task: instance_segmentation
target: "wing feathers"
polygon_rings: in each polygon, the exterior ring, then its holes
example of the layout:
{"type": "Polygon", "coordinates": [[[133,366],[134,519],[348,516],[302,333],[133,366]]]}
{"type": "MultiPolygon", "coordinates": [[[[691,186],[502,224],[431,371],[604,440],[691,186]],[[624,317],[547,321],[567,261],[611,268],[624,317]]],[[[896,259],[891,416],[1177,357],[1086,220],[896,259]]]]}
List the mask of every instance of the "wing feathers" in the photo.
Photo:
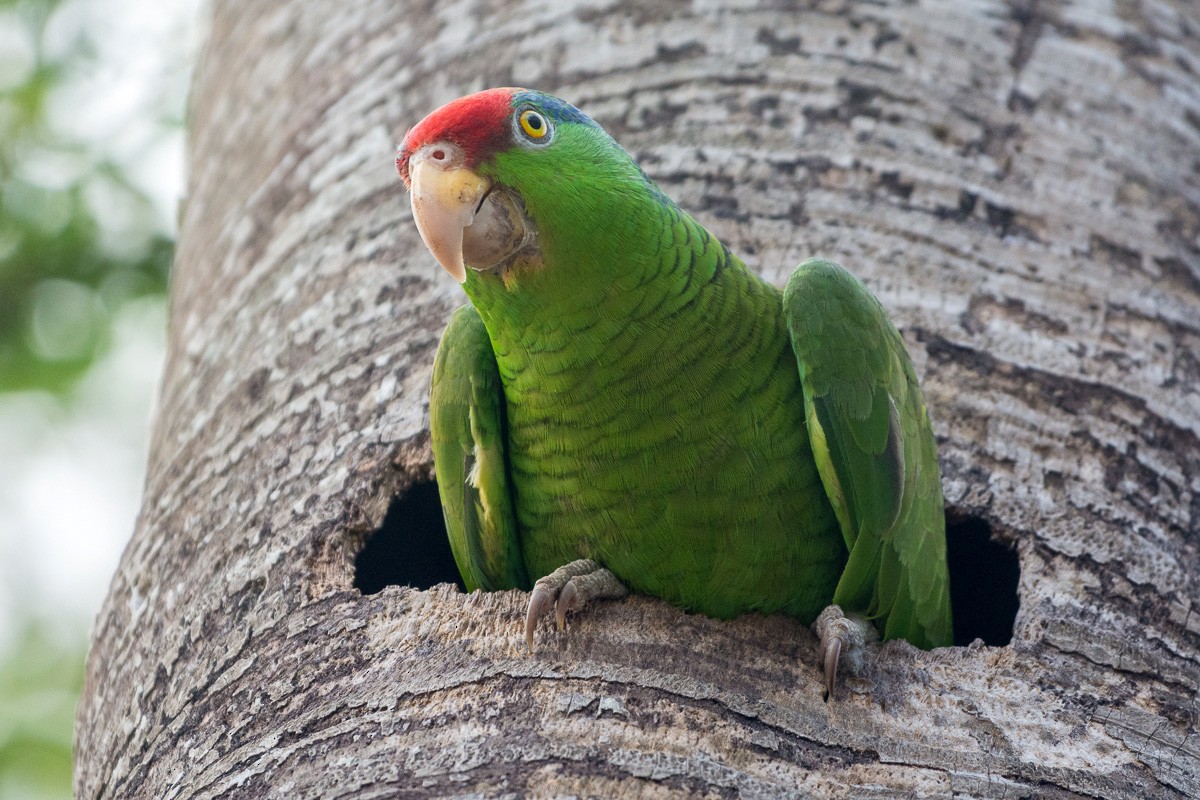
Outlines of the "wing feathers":
{"type": "Polygon", "coordinates": [[[430,420],[436,472],[448,536],[458,566],[469,591],[478,588],[489,590],[529,587],[529,582],[522,557],[505,450],[505,403],[502,385],[491,344],[477,311],[466,305],[453,314],[437,351],[430,401],[430,420]]]}
{"type": "Polygon", "coordinates": [[[948,644],[952,637],[945,556],[944,517],[935,443],[914,372],[902,340],[880,304],[863,284],[832,261],[809,261],[799,266],[787,284],[784,297],[785,314],[801,378],[813,451],[825,489],[841,526],[850,555],[834,596],[835,603],[880,619],[886,638],[905,638],[922,647],[948,644]]]}

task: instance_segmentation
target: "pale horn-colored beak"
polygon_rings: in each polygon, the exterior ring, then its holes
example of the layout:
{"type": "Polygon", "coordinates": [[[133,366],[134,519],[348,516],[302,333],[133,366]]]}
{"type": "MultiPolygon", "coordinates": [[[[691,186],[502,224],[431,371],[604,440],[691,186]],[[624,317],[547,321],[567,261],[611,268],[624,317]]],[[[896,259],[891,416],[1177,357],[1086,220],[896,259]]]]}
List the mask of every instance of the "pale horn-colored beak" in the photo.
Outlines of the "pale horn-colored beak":
{"type": "Polygon", "coordinates": [[[444,269],[461,284],[466,278],[463,250],[464,229],[470,226],[483,199],[491,187],[491,181],[465,168],[459,167],[444,168],[432,162],[421,153],[414,155],[409,167],[412,214],[422,239],[431,253],[444,269]]]}

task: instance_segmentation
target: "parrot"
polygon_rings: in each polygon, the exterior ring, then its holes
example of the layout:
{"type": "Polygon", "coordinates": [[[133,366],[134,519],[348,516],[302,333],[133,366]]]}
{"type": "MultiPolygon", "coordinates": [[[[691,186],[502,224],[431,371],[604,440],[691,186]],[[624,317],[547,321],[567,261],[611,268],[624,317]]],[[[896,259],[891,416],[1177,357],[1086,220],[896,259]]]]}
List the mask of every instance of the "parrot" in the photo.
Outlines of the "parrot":
{"type": "Polygon", "coordinates": [[[523,88],[494,88],[452,100],[408,130],[395,156],[419,235],[431,255],[462,287],[469,302],[451,313],[434,360],[428,407],[434,470],[451,550],[467,589],[530,591],[523,633],[532,651],[538,622],[553,615],[559,625],[592,602],[638,592],[720,620],[750,613],[789,615],[815,628],[827,702],[840,667],[856,672],[871,640],[903,639],[924,650],[952,644],[952,629],[942,489],[935,438],[912,361],[897,329],[866,285],[834,261],[812,258],[795,267],[782,290],[762,278],[664,193],[613,138],[587,114],[554,95],[523,88]]]}

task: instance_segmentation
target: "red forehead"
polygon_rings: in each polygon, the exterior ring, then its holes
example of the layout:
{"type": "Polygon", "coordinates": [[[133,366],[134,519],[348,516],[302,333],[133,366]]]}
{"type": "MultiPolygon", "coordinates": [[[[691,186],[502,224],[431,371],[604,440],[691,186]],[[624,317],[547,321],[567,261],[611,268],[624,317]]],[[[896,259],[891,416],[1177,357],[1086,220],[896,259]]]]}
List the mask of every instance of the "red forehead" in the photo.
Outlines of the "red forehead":
{"type": "Polygon", "coordinates": [[[397,166],[403,179],[408,182],[408,158],[414,151],[427,144],[437,141],[448,141],[462,148],[469,166],[473,166],[507,141],[510,130],[507,119],[511,111],[512,98],[517,89],[497,88],[483,91],[454,100],[431,113],[406,134],[397,158],[397,166]]]}

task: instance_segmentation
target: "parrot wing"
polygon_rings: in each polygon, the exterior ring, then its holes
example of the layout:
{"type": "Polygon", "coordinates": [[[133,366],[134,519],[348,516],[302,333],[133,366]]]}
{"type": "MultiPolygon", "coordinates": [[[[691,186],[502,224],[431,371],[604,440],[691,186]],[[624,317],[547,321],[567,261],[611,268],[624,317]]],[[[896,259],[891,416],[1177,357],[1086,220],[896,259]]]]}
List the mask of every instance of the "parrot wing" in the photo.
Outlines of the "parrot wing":
{"type": "Polygon", "coordinates": [[[880,620],[884,639],[903,638],[924,649],[952,643],[943,504],[935,440],[915,373],[901,337],[879,302],[860,281],[834,262],[811,260],[800,265],[789,279],[784,295],[784,312],[801,379],[810,441],[825,491],[834,509],[850,555],[834,595],[835,604],[880,620]]]}
{"type": "Polygon", "coordinates": [[[479,588],[487,591],[530,587],[521,551],[506,451],[507,434],[504,392],[490,340],[478,312],[469,305],[455,310],[443,335],[435,359],[430,402],[430,424],[436,474],[446,527],[453,554],[468,591],[479,588]]]}

